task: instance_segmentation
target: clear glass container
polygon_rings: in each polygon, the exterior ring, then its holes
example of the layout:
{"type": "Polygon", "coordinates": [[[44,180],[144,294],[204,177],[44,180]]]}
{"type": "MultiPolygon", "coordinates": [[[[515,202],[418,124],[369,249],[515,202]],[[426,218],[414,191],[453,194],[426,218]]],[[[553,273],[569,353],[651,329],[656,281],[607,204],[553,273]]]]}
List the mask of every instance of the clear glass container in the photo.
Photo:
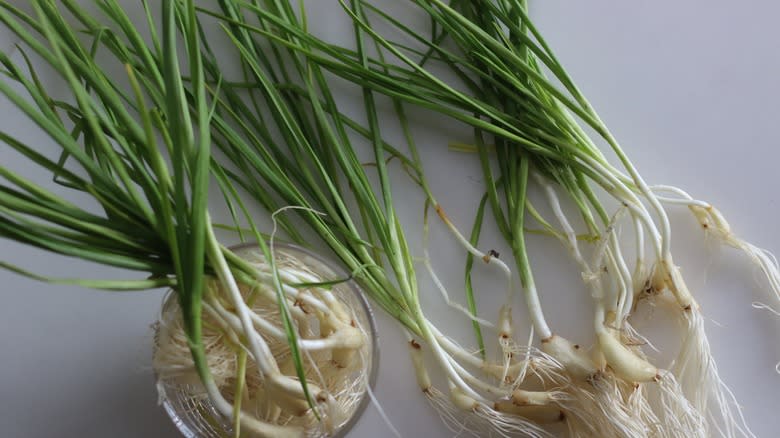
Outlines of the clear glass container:
{"type": "MultiPolygon", "coordinates": [[[[231,436],[233,431],[232,421],[217,411],[208,398],[202,395],[194,396],[192,394],[203,394],[203,388],[198,383],[186,384],[174,380],[158,379],[156,386],[160,403],[183,436],[190,438],[211,438],[231,436]]],[[[367,368],[367,385],[373,388],[378,370],[379,356],[376,327],[373,312],[359,285],[353,280],[349,280],[332,291],[353,310],[367,334],[368,349],[367,368]]],[[[347,273],[337,265],[310,250],[291,244],[274,243],[275,254],[283,254],[297,258],[325,281],[349,277],[347,273]]],[[[364,410],[369,401],[368,392],[364,390],[357,407],[349,417],[336,427],[332,437],[345,437],[364,410]]],[[[174,306],[178,305],[174,294],[170,293],[163,303],[161,317],[174,306]]],[[[243,244],[231,248],[237,255],[258,249],[256,244],[243,244]]],[[[307,432],[307,436],[316,437],[325,435],[307,432]]]]}

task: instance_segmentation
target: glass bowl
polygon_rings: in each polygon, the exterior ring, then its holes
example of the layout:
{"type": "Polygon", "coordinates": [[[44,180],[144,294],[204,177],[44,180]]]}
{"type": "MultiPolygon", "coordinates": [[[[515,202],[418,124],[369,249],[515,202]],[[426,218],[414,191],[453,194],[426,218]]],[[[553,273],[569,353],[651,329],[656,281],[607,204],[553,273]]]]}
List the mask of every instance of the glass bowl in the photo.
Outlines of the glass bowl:
{"type": "MultiPolygon", "coordinates": [[[[182,435],[188,438],[212,438],[232,436],[233,428],[231,419],[224,416],[216,409],[208,398],[202,395],[204,391],[199,382],[185,383],[171,379],[158,378],[156,386],[158,394],[158,400],[182,435]]],[[[378,370],[378,349],[376,325],[372,310],[361,289],[353,279],[332,288],[333,293],[352,308],[367,334],[368,350],[366,384],[373,388],[378,370]]],[[[334,279],[347,278],[349,274],[332,262],[309,250],[293,244],[274,243],[275,255],[286,255],[296,258],[325,281],[334,279]]],[[[344,437],[356,422],[368,404],[369,398],[366,390],[364,390],[356,407],[351,415],[335,428],[331,435],[307,431],[307,437],[329,436],[334,437],[344,437]]],[[[169,293],[164,301],[161,312],[161,318],[177,304],[175,294],[169,293]]],[[[257,244],[243,244],[229,248],[239,256],[258,249],[257,244]]],[[[155,336],[155,352],[157,347],[157,336],[155,336]]]]}

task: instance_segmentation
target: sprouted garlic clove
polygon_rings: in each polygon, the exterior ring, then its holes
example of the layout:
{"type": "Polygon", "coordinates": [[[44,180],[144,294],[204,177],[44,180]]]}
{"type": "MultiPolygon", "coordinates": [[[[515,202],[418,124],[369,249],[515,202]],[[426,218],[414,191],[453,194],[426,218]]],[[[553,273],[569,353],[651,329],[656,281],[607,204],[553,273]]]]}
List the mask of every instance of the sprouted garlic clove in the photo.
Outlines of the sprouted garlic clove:
{"type": "Polygon", "coordinates": [[[506,370],[505,382],[508,383],[514,382],[519,376],[523,368],[526,367],[530,370],[533,370],[534,366],[533,360],[522,360],[520,361],[512,362],[507,369],[501,364],[485,361],[480,365],[480,369],[486,374],[500,380],[506,370]]]}
{"type": "Polygon", "coordinates": [[[422,346],[416,341],[413,339],[409,341],[410,353],[415,371],[416,381],[424,393],[428,393],[432,385],[431,382],[430,377],[425,366],[422,350],[422,346]]]}
{"type": "Polygon", "coordinates": [[[598,372],[597,368],[585,352],[577,345],[558,335],[552,335],[551,337],[542,340],[541,349],[546,353],[561,363],[567,372],[577,379],[584,381],[588,380],[598,372]]]}
{"type": "Polygon", "coordinates": [[[553,402],[553,394],[547,391],[531,391],[520,389],[516,389],[511,396],[511,402],[517,406],[546,406],[553,402]]]}
{"type": "Polygon", "coordinates": [[[656,264],[654,269],[653,282],[653,286],[658,291],[668,289],[672,294],[679,305],[683,310],[688,311],[692,309],[697,309],[698,305],[688,289],[686,284],[678,267],[674,265],[670,257],[656,264]]]}
{"type": "Polygon", "coordinates": [[[459,409],[465,411],[474,411],[479,408],[479,403],[472,397],[468,395],[462,390],[453,384],[450,384],[450,398],[454,405],[459,409]]]}
{"type": "Polygon", "coordinates": [[[618,377],[630,382],[646,382],[653,381],[658,379],[658,369],[648,362],[638,356],[625,346],[608,330],[604,329],[599,331],[597,335],[600,348],[603,353],[608,365],[618,377]]]}
{"type": "Polygon", "coordinates": [[[346,326],[331,334],[330,337],[335,337],[338,344],[343,347],[332,349],[331,358],[335,365],[341,368],[345,368],[352,364],[355,359],[357,351],[363,346],[364,342],[362,334],[357,328],[350,326],[346,326]]]}
{"type": "Polygon", "coordinates": [[[494,403],[493,409],[499,412],[522,417],[538,424],[548,424],[563,421],[566,417],[564,412],[559,408],[555,406],[536,406],[534,405],[520,406],[514,403],[510,400],[501,400],[494,403]]]}
{"type": "Polygon", "coordinates": [[[497,326],[499,330],[499,337],[502,339],[511,339],[513,332],[512,326],[513,324],[511,307],[506,305],[502,305],[499,312],[499,317],[497,326]]]}

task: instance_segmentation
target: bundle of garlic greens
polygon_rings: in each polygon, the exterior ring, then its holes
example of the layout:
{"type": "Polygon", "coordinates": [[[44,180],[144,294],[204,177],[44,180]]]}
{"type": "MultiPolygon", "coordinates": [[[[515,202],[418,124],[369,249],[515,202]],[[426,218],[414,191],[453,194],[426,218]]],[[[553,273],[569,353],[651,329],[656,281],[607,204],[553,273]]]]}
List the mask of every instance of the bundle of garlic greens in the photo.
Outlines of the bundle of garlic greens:
{"type": "Polygon", "coordinates": [[[304,3],[276,0],[163,1],[160,28],[148,1],[140,2],[147,22],[143,32],[117,0],[94,0],[102,15],[93,14],[74,0],[35,0],[31,16],[7,2],[0,2],[0,21],[21,39],[20,60],[1,54],[6,76],[0,91],[56,142],[57,155],[1,133],[4,145],[55,177],[50,182],[89,196],[100,208],[94,211],[72,204],[56,192],[0,166],[0,235],[44,250],[147,273],[148,279],[131,281],[63,280],[44,278],[3,261],[3,267],[47,281],[73,281],[88,287],[125,290],[170,287],[178,300],[166,302],[156,338],[155,369],[163,379],[197,387],[194,397],[207,398],[234,436],[322,436],[334,433],[354,411],[367,385],[371,343],[360,304],[338,291],[347,279],[320,272],[273,245],[277,229],[292,241],[328,248],[370,298],[404,328],[419,388],[450,428],[475,435],[552,436],[564,422],[570,436],[751,436],[736,403],[718,375],[703,328],[703,318],[672,257],[667,205],[687,205],[701,225],[724,243],[742,249],[768,276],[775,294],[780,293],[780,272],[769,254],[737,238],[717,209],[671,186],[648,186],[530,21],[525,0],[468,1],[412,0],[408,4],[432,23],[428,37],[384,9],[361,0],[340,1],[353,26],[354,46],[340,47],[310,33],[304,3]],[[406,112],[411,105],[437,112],[474,127],[474,145],[466,147],[480,163],[487,187],[469,238],[449,218],[429,186],[406,112]],[[525,246],[530,218],[566,247],[575,261],[594,303],[593,323],[596,345],[582,349],[548,325],[533,277],[534,256],[525,246]],[[475,354],[437,326],[422,307],[417,265],[398,212],[397,182],[390,176],[391,159],[399,163],[426,201],[422,263],[444,298],[472,324],[479,349],[475,354]],[[664,299],[682,324],[679,355],[668,371],[648,359],[629,320],[639,306],[664,299]],[[466,271],[467,308],[453,303],[434,270],[427,247],[429,206],[468,256],[466,271]],[[470,276],[476,259],[500,271],[507,285],[503,306],[478,315],[470,276]],[[215,182],[241,238],[258,249],[249,255],[220,246],[208,210],[208,184],[215,182]],[[477,249],[487,208],[511,250],[520,285],[512,283],[513,269],[494,252],[477,249]],[[333,75],[358,87],[365,118],[350,118],[337,102],[333,75]],[[516,339],[515,295],[521,288],[539,348],[516,339]],[[405,145],[389,145],[378,105],[379,95],[389,98],[405,145]],[[38,80],[38,61],[66,81],[69,98],[52,97],[38,80]],[[268,239],[252,216],[250,201],[266,211],[275,226],[268,239]],[[546,218],[527,196],[531,184],[540,187],[553,218],[546,218]],[[232,52],[214,51],[205,36],[215,28],[228,38],[232,52]],[[100,55],[126,67],[128,85],[111,77],[100,55]],[[570,202],[577,208],[582,231],[561,205],[570,202]],[[401,37],[383,36],[371,22],[378,21],[401,37]],[[458,82],[453,85],[436,75],[443,66],[458,82]],[[616,232],[624,223],[633,228],[630,239],[616,232]],[[176,53],[181,44],[187,53],[181,64],[176,53]]]}
{"type": "Polygon", "coordinates": [[[371,365],[368,314],[352,291],[341,291],[345,278],[311,264],[311,260],[279,251],[259,233],[250,217],[248,239],[258,249],[245,254],[225,248],[217,241],[208,210],[208,186],[215,179],[227,193],[237,191],[213,159],[211,130],[222,120],[214,111],[218,100],[209,98],[194,2],[163,1],[160,10],[162,35],[158,36],[153,10],[144,2],[151,41],[149,45],[117,1],[95,1],[103,14],[99,19],[76,1],[33,1],[31,15],[7,2],[0,3],[0,21],[21,40],[16,56],[0,55],[6,78],[0,84],[1,93],[53,140],[54,146],[24,143],[9,132],[2,132],[3,148],[26,159],[29,165],[54,177],[41,184],[5,166],[0,167],[3,183],[0,192],[0,236],[50,252],[144,273],[144,280],[51,279],[4,261],[2,267],[41,280],[111,290],[137,290],[168,287],[175,291],[157,329],[154,364],[161,379],[191,385],[191,398],[208,399],[219,418],[233,419],[221,434],[276,436],[327,436],[348,421],[365,394],[371,365]],[[42,71],[64,80],[66,96],[54,95],[40,81],[42,71]],[[119,80],[110,73],[117,62],[125,68],[127,81],[119,80]],[[68,192],[87,196],[95,205],[68,201],[68,192]],[[178,55],[180,43],[187,54],[181,61],[178,55]]]}

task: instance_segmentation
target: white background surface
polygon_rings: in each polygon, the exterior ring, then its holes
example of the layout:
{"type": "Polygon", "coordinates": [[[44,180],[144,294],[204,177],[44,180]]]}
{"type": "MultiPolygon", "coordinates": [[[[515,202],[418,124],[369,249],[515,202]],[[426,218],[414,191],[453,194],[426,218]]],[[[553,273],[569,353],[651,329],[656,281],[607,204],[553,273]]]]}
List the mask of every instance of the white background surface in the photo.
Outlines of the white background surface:
{"type": "MultiPolygon", "coordinates": [[[[654,2],[531,0],[532,11],[538,26],[649,183],[675,184],[719,207],[739,235],[761,246],[780,252],[778,182],[780,106],[780,32],[776,24],[780,3],[769,1],[658,1],[654,2]]],[[[150,361],[152,324],[161,300],[161,292],[116,294],[41,284],[0,271],[0,437],[175,437],[177,433],[157,404],[150,361]]],[[[777,319],[750,307],[752,300],[768,301],[748,264],[732,250],[719,251],[707,242],[685,210],[672,210],[675,258],[708,318],[708,333],[723,376],[745,408],[745,416],[758,437],[774,437],[779,425],[780,377],[773,372],[780,357],[777,319]]],[[[407,437],[446,437],[454,435],[440,423],[415,386],[404,342],[393,321],[379,314],[381,365],[376,394],[396,427],[407,437]]],[[[481,173],[473,157],[447,151],[448,141],[469,141],[469,130],[431,118],[431,123],[419,131],[433,191],[462,230],[469,230],[481,190],[481,173]]],[[[531,250],[543,302],[555,330],[578,342],[590,341],[590,303],[565,252],[549,239],[531,238],[531,250]]],[[[0,239],[0,257],[42,273],[70,277],[111,275],[104,269],[47,255],[0,239]]],[[[432,239],[436,267],[454,297],[462,297],[463,255],[440,227],[434,227],[432,239]]],[[[467,344],[471,340],[468,324],[443,307],[426,277],[420,274],[425,308],[442,329],[467,344]]],[[[416,190],[401,191],[397,195],[412,242],[418,242],[422,202],[416,190]]],[[[23,138],[39,138],[5,101],[0,101],[0,128],[23,138]]],[[[502,288],[489,271],[478,272],[481,309],[494,313],[502,288]]],[[[351,433],[350,437],[391,436],[371,406],[351,433]]],[[[309,2],[321,28],[338,12],[335,0],[309,2]]],[[[24,173],[26,164],[0,146],[1,163],[24,173]]],[[[495,232],[486,232],[482,248],[503,248],[495,232]]],[[[663,315],[655,314],[655,324],[638,324],[641,330],[662,325],[663,315]]],[[[333,36],[351,29],[338,24],[327,31],[333,36]]],[[[0,49],[12,45],[6,33],[0,33],[0,49]]],[[[527,329],[521,312],[516,318],[519,334],[527,329]]]]}

